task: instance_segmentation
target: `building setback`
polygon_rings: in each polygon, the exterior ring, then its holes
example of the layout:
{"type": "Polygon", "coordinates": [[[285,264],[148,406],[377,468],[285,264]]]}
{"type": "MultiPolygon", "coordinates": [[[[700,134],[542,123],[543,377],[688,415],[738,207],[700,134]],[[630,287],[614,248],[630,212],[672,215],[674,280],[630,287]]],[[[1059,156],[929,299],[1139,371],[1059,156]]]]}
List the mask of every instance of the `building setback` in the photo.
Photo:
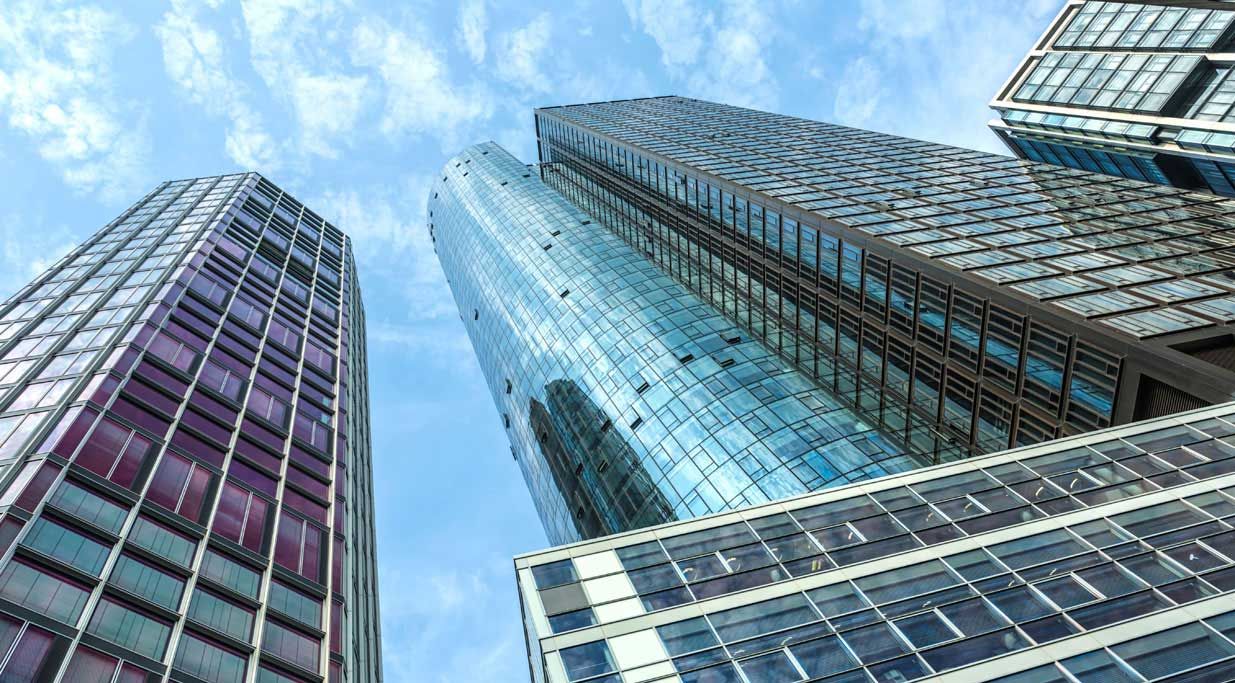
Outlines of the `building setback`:
{"type": "Polygon", "coordinates": [[[514,559],[534,679],[538,683],[894,683],[923,679],[938,683],[1074,683],[1081,681],[1204,683],[1235,680],[1235,421],[1235,402],[879,479],[745,509],[520,556],[514,559]],[[667,593],[680,596],[667,608],[659,597],[667,593]]]}
{"type": "Polygon", "coordinates": [[[1235,395],[1235,338],[1226,324],[1235,319],[1235,205],[1221,197],[676,96],[538,109],[536,119],[542,178],[658,266],[883,429],[905,437],[916,451],[945,460],[957,454],[986,453],[1222,402],[1235,395]]]}
{"type": "Polygon", "coordinates": [[[339,230],[255,173],[165,182],[0,306],[0,565],[0,681],[65,681],[263,683],[380,682],[381,668],[363,307],[349,241],[339,230]]]}
{"type": "Polygon", "coordinates": [[[559,544],[739,507],[920,466],[931,461],[910,452],[902,440],[887,437],[838,401],[542,182],[536,173],[493,143],[470,147],[447,163],[428,200],[429,229],[468,334],[549,538],[559,544]]]}
{"type": "Polygon", "coordinates": [[[1235,196],[1235,76],[1232,72],[1232,53],[1235,49],[1235,6],[1221,2],[1113,1],[1069,0],[991,103],[999,117],[989,125],[1018,157],[1130,178],[1235,196]]]}

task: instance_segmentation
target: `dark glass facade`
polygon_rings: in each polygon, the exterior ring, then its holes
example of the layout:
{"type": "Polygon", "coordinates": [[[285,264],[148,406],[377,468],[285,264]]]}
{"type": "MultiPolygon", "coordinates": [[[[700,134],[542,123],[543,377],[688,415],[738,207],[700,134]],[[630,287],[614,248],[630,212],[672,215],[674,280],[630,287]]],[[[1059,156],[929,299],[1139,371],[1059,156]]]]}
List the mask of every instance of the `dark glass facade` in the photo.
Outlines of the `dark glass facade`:
{"type": "Polygon", "coordinates": [[[676,96],[539,109],[536,114],[543,179],[670,275],[865,416],[910,441],[915,451],[940,456],[990,452],[1224,401],[1235,392],[1235,369],[1227,354],[1235,342],[1226,325],[1235,318],[1235,205],[1220,197],[676,96]]]}
{"type": "Polygon", "coordinates": [[[538,174],[492,143],[470,147],[447,163],[428,201],[429,230],[494,401],[550,539],[567,542],[735,508],[908,469],[931,462],[911,452],[901,439],[888,437],[722,315],[540,180],[538,174]]]}
{"type": "Polygon", "coordinates": [[[363,308],[349,243],[342,233],[256,173],[165,182],[0,306],[0,666],[0,681],[236,682],[381,681],[363,308]]]}
{"type": "Polygon", "coordinates": [[[1235,618],[1231,598],[1235,576],[1235,406],[1228,404],[899,475],[747,509],[515,558],[536,680],[551,683],[782,683],[813,682],[894,683],[904,681],[1032,683],[1229,681],[1235,673],[1235,618]],[[687,599],[670,605],[656,599],[663,591],[680,591],[687,599]]]}
{"type": "Polygon", "coordinates": [[[1229,54],[1235,47],[1235,7],[1223,2],[1182,2],[1069,0],[991,104],[1000,115],[990,126],[1018,157],[1097,172],[1235,196],[1235,85],[1229,54]]]}

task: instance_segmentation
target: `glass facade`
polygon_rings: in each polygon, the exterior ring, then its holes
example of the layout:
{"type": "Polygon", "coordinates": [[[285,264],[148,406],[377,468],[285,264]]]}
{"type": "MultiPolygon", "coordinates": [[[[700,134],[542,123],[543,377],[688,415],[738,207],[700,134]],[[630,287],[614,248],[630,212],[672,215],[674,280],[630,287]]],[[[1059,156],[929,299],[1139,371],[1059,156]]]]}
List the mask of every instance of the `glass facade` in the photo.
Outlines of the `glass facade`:
{"type": "Polygon", "coordinates": [[[381,680],[363,312],[350,246],[344,234],[255,173],[165,182],[0,306],[0,681],[336,682],[381,680]]]}
{"type": "Polygon", "coordinates": [[[1235,389],[1235,375],[1214,350],[1232,339],[1224,326],[1235,314],[1222,312],[1235,302],[1235,205],[1217,197],[785,116],[673,96],[550,108],[536,111],[543,179],[650,260],[872,421],[910,441],[916,450],[946,459],[958,453],[985,453],[1227,400],[1235,389]]]}
{"type": "Polygon", "coordinates": [[[757,507],[515,558],[536,677],[549,683],[604,682],[739,683],[949,681],[999,680],[1003,683],[1102,681],[1222,681],[1235,673],[1235,620],[1230,595],[1235,582],[1235,403],[884,478],[757,507]],[[666,591],[680,591],[685,599],[667,603],[657,598],[666,591]]]}
{"type": "Polygon", "coordinates": [[[1070,0],[992,103],[1000,117],[990,125],[1018,157],[1118,176],[1235,196],[1235,189],[1225,171],[1235,165],[1235,131],[1228,124],[1235,120],[1235,84],[1228,55],[1235,44],[1235,5],[1217,2],[1172,6],[1168,3],[1134,0],[1120,1],[1070,0]]]}
{"type": "Polygon", "coordinates": [[[550,539],[567,542],[740,507],[920,466],[930,461],[910,453],[903,441],[886,436],[659,269],[647,259],[543,183],[537,173],[492,143],[470,147],[446,164],[428,202],[432,239],[494,400],[550,539]]]}

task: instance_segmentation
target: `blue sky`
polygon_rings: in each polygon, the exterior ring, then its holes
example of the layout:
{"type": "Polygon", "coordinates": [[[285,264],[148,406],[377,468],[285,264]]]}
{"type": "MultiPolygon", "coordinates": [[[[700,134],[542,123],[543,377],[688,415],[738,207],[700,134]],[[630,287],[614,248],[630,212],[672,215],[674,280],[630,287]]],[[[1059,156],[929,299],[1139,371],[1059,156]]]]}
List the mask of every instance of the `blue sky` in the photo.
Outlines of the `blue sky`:
{"type": "Polygon", "coordinates": [[[1062,3],[1058,0],[626,0],[622,2],[383,2],[314,0],[192,1],[73,4],[5,0],[0,5],[0,156],[6,163],[0,190],[0,299],[162,180],[257,169],[354,237],[367,311],[385,660],[387,681],[524,683],[527,673],[510,557],[546,544],[428,241],[423,214],[427,185],[446,158],[467,144],[492,138],[528,162],[534,160],[533,106],[668,94],[699,97],[1003,153],[987,128],[987,102],[1062,3]]]}

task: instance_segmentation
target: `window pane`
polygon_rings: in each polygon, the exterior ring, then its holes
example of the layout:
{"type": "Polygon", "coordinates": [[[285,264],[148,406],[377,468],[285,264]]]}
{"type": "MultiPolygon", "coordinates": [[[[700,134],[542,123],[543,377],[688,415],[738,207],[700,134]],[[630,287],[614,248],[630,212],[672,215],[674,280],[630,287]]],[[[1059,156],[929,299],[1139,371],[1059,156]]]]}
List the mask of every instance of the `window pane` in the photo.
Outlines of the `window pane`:
{"type": "Polygon", "coordinates": [[[94,576],[99,575],[110,551],[110,546],[86,536],[75,530],[41,517],[32,522],[29,531],[22,541],[24,545],[57,559],[75,568],[94,576]]]}

